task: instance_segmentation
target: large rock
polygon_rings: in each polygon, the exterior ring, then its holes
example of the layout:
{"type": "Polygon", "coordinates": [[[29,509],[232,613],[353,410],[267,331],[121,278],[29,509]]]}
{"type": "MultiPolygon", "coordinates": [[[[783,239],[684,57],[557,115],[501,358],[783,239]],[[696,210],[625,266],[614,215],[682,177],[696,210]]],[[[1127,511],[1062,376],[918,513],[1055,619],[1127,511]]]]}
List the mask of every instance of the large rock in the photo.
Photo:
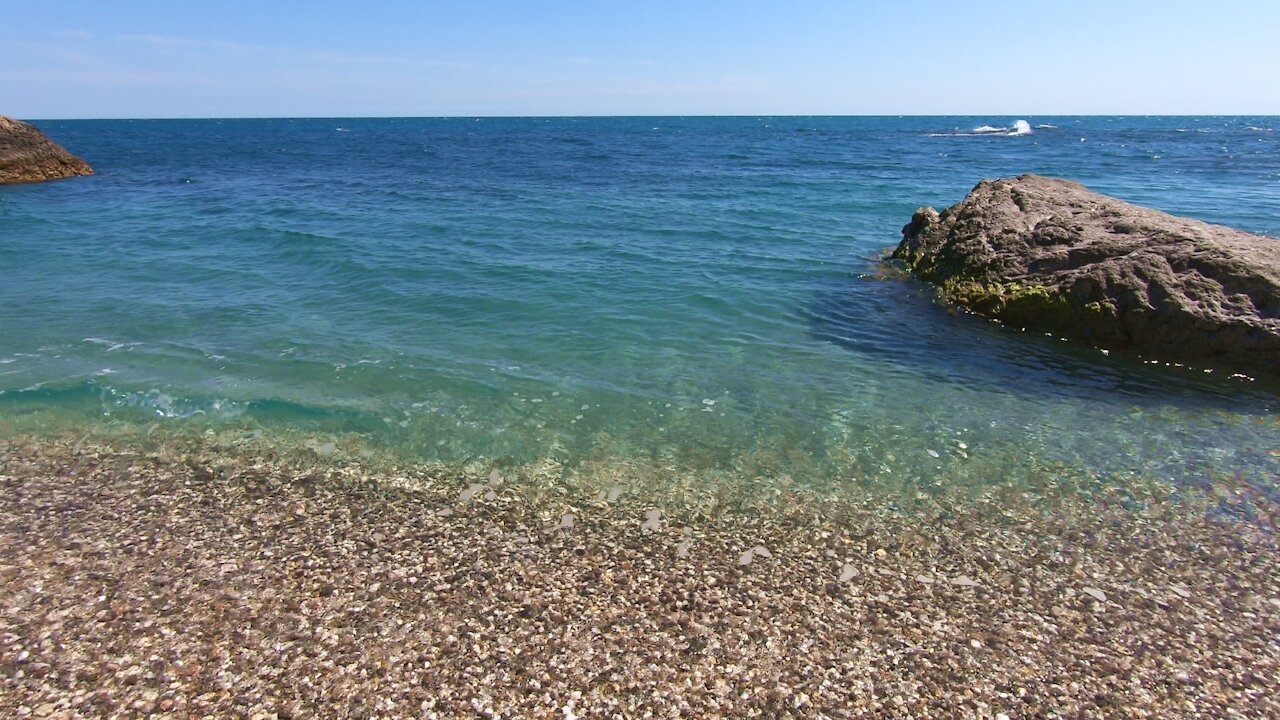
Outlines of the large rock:
{"type": "Polygon", "coordinates": [[[918,210],[903,231],[903,241],[891,255],[922,279],[940,286],[943,297],[976,313],[1016,326],[1080,340],[1101,348],[1134,351],[1148,358],[1280,377],[1280,240],[1249,234],[1128,204],[1090,191],[1076,183],[1029,175],[979,183],[962,202],[940,213],[929,207],[918,210]]]}
{"type": "Polygon", "coordinates": [[[36,128],[26,123],[0,115],[0,184],[38,182],[76,176],[91,175],[93,171],[90,166],[50,140],[36,128]]]}

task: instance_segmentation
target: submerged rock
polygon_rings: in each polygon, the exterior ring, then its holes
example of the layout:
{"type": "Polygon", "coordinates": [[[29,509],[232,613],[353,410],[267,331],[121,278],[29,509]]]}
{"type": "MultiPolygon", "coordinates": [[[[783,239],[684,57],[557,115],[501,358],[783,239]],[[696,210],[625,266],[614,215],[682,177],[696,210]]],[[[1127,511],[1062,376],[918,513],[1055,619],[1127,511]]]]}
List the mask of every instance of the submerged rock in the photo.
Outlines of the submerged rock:
{"type": "Polygon", "coordinates": [[[929,207],[918,210],[903,230],[903,239],[891,257],[904,263],[917,277],[939,286],[944,299],[1007,324],[1079,340],[1103,349],[1130,350],[1152,359],[1280,376],[1280,240],[1173,216],[1101,195],[1069,181],[1027,175],[1016,178],[981,182],[960,203],[940,213],[929,207]]]}
{"type": "Polygon", "coordinates": [[[94,174],[89,165],[53,142],[34,126],[0,115],[0,184],[29,183],[94,174]]]}

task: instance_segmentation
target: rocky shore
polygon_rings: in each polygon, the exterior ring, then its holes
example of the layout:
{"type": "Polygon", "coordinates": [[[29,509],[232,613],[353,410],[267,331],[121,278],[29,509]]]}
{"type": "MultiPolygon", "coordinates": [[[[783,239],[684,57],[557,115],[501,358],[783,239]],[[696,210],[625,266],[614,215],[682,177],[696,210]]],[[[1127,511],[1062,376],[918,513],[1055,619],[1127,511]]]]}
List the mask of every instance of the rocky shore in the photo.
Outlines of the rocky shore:
{"type": "Polygon", "coordinates": [[[48,138],[39,130],[30,124],[0,115],[0,184],[32,183],[78,176],[92,175],[93,171],[87,163],[71,154],[48,138]]]}
{"type": "Polygon", "coordinates": [[[237,451],[199,442],[154,448],[18,437],[0,443],[0,710],[4,717],[770,717],[1275,717],[1280,715],[1280,583],[1273,507],[1247,487],[1221,483],[1204,489],[995,486],[980,498],[921,495],[910,509],[867,495],[817,507],[803,502],[721,512],[618,489],[579,497],[491,472],[482,476],[370,468],[328,453],[294,456],[248,447],[237,451]]]}
{"type": "Polygon", "coordinates": [[[892,255],[918,277],[940,287],[944,299],[1010,325],[1078,340],[1106,350],[1130,351],[1157,360],[1280,378],[1280,241],[1138,207],[1091,191],[1076,183],[1030,175],[979,183],[962,202],[940,213],[930,207],[918,210],[903,231],[903,240],[892,255]]]}

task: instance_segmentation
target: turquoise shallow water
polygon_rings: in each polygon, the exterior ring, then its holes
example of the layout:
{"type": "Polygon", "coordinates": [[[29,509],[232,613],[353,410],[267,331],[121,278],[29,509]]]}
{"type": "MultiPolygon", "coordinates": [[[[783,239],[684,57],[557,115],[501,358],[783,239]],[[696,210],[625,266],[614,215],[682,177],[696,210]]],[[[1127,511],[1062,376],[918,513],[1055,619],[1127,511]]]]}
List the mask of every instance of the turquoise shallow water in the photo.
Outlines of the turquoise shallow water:
{"type": "Polygon", "coordinates": [[[429,461],[524,463],[551,458],[567,465],[604,458],[653,463],[672,472],[715,470],[750,479],[790,477],[799,482],[981,483],[1033,462],[1112,477],[1143,476],[1193,483],[1217,474],[1270,484],[1280,473],[1277,387],[1184,369],[1155,367],[1004,329],[937,305],[929,288],[880,272],[877,259],[917,206],[954,204],[981,178],[1033,172],[1072,179],[1131,201],[1276,237],[1280,227],[1280,118],[1028,118],[1030,133],[1014,134],[1012,118],[654,118],[49,121],[37,124],[96,167],[94,178],[0,189],[0,418],[48,423],[139,422],[179,429],[226,425],[351,437],[429,461]],[[973,134],[983,124],[1011,130],[973,134]]]}

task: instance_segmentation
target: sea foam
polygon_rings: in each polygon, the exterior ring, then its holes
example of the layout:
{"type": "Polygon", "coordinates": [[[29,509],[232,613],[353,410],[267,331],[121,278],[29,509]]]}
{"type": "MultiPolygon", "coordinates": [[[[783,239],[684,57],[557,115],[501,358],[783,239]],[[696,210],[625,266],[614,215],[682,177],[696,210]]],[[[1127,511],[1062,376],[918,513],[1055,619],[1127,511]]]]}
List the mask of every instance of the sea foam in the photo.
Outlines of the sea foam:
{"type": "MultiPolygon", "coordinates": [[[[1022,136],[1032,134],[1032,128],[1028,121],[1020,119],[1008,126],[981,125],[966,132],[961,131],[946,133],[927,133],[928,137],[962,137],[985,136],[1022,136]]],[[[1042,127],[1054,127],[1052,126],[1038,126],[1042,127]]]]}

